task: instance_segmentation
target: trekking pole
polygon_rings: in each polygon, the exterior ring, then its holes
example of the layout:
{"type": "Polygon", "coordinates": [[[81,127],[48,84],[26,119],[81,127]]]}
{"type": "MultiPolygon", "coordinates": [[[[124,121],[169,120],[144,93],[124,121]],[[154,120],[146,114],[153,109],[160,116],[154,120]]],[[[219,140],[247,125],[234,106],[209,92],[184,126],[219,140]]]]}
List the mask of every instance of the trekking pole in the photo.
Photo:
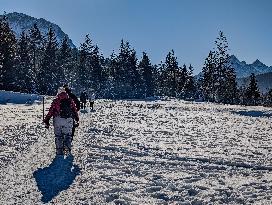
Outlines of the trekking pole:
{"type": "Polygon", "coordinates": [[[44,96],[42,97],[43,105],[43,121],[44,119],[44,96]]]}

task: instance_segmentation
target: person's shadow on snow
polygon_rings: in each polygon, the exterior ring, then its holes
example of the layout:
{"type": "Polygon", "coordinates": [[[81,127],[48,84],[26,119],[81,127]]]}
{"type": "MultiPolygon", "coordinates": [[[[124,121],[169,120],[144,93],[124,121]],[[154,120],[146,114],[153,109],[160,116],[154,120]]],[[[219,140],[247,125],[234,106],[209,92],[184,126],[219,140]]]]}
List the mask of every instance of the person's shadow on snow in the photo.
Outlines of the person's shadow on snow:
{"type": "Polygon", "coordinates": [[[87,113],[89,112],[85,109],[81,109],[80,112],[83,113],[87,113]]]}
{"type": "Polygon", "coordinates": [[[65,158],[63,158],[65,157],[60,155],[55,157],[52,162],[48,167],[42,168],[38,168],[33,174],[33,175],[35,179],[39,190],[41,191],[42,195],[41,201],[45,203],[49,202],[50,201],[62,191],[68,189],[69,187],[73,182],[76,176],[80,174],[80,168],[76,165],[73,164],[73,159],[75,158],[71,155],[65,158]]]}

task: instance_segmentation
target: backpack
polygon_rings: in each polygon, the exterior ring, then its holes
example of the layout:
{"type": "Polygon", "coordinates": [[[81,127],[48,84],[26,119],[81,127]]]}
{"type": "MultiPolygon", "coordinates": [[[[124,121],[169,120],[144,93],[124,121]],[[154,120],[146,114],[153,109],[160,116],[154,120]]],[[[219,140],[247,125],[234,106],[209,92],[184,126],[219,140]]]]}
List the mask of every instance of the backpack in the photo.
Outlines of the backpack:
{"type": "Polygon", "coordinates": [[[71,100],[69,99],[64,99],[60,100],[60,117],[63,118],[69,118],[73,117],[73,112],[71,106],[71,100]]]}
{"type": "Polygon", "coordinates": [[[86,102],[87,98],[87,94],[85,93],[81,93],[80,98],[81,103],[82,102],[86,102]]]}

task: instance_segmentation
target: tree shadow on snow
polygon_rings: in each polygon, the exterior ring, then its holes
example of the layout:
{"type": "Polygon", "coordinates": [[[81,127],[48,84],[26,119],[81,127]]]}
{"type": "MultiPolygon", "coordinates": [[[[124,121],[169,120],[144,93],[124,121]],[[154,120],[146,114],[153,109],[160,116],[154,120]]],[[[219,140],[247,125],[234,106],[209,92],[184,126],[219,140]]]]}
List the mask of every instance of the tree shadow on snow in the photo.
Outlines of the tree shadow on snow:
{"type": "Polygon", "coordinates": [[[38,168],[33,174],[34,177],[36,181],[38,188],[42,194],[42,196],[41,201],[45,203],[49,202],[50,201],[62,191],[68,189],[69,187],[73,182],[76,176],[80,174],[80,169],[78,165],[74,165],[73,162],[74,157],[71,155],[64,158],[64,156],[56,156],[48,167],[42,168],[38,168]]]}
{"type": "Polygon", "coordinates": [[[240,111],[234,112],[232,113],[238,114],[243,116],[258,117],[271,117],[272,115],[272,113],[271,112],[267,112],[257,111],[251,110],[253,111],[240,111]]]}

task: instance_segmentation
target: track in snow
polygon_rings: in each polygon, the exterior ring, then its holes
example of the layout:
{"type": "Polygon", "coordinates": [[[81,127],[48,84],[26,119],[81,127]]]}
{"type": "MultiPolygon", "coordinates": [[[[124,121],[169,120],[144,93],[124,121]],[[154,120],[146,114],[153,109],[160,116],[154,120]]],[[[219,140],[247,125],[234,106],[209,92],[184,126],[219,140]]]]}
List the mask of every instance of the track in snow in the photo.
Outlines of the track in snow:
{"type": "MultiPolygon", "coordinates": [[[[270,109],[261,107],[250,107],[219,105],[203,103],[191,103],[177,100],[152,102],[136,101],[119,101],[113,102],[100,99],[96,104],[96,112],[80,112],[80,126],[77,130],[73,145],[73,155],[65,159],[54,157],[54,140],[52,126],[48,131],[41,126],[42,106],[37,104],[29,106],[21,105],[0,105],[0,121],[0,163],[1,167],[0,198],[0,204],[41,204],[45,203],[54,204],[268,204],[272,203],[272,162],[272,149],[270,109]]],[[[46,106],[51,105],[48,100],[46,106]]]]}

